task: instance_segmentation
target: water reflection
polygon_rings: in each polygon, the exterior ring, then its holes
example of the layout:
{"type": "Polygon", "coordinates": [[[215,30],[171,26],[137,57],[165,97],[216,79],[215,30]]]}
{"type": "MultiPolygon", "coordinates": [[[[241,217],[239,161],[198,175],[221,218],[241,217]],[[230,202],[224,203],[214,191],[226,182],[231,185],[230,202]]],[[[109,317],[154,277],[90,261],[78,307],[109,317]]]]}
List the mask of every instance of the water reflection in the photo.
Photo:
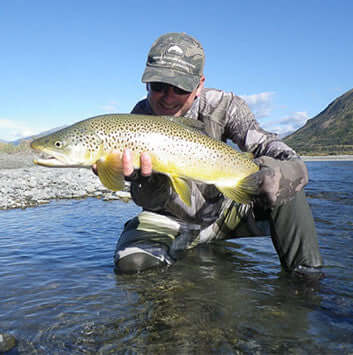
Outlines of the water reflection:
{"type": "Polygon", "coordinates": [[[334,165],[334,174],[325,163],[322,168],[316,164],[308,166],[313,180],[307,190],[318,230],[327,278],[318,285],[310,285],[293,280],[281,272],[279,261],[269,238],[250,238],[199,247],[188,252],[185,258],[170,268],[133,275],[116,275],[113,271],[113,256],[116,240],[125,221],[138,212],[136,206],[115,201],[109,203],[93,199],[55,202],[49,205],[25,210],[1,211],[0,216],[1,237],[0,242],[0,285],[1,289],[0,310],[1,317],[0,332],[12,333],[20,341],[16,351],[23,353],[95,354],[100,353],[222,353],[348,353],[353,351],[353,298],[352,203],[352,165],[334,165]],[[336,183],[340,176],[345,180],[336,183]]]}
{"type": "Polygon", "coordinates": [[[55,321],[48,326],[39,330],[34,338],[26,347],[44,347],[47,351],[56,349],[68,353],[80,349],[87,353],[107,353],[111,351],[146,353],[169,353],[174,348],[176,353],[213,353],[241,351],[248,353],[259,352],[277,352],[303,350],[311,351],[319,349],[310,335],[310,314],[319,307],[321,298],[318,292],[291,281],[280,274],[269,280],[256,262],[249,264],[251,270],[244,275],[245,266],[239,253],[228,246],[196,248],[182,261],[173,267],[157,271],[151,271],[137,275],[113,275],[114,287],[105,289],[78,297],[76,292],[66,301],[62,309],[56,308],[55,321]],[[298,345],[298,338],[303,342],[298,345]]]}

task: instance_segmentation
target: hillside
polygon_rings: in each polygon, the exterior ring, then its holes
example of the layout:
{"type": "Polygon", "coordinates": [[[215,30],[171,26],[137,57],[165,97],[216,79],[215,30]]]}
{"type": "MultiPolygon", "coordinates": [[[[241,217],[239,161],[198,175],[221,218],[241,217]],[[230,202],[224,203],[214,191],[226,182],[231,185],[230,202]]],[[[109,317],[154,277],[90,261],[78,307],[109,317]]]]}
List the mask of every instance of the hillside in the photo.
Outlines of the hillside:
{"type": "Polygon", "coordinates": [[[8,153],[8,154],[25,152],[29,152],[31,151],[30,144],[29,146],[30,141],[24,140],[23,140],[17,145],[15,145],[11,143],[6,143],[0,142],[0,153],[8,153]]]}
{"type": "Polygon", "coordinates": [[[40,133],[38,134],[22,138],[12,141],[6,141],[0,140],[0,153],[6,153],[13,154],[11,153],[31,152],[30,143],[33,139],[52,133],[56,131],[65,127],[67,126],[60,126],[40,133]]]}
{"type": "Polygon", "coordinates": [[[353,89],[347,92],[330,103],[326,109],[313,118],[308,120],[306,124],[283,140],[300,154],[305,155],[325,155],[348,154],[353,154],[353,89]]]}

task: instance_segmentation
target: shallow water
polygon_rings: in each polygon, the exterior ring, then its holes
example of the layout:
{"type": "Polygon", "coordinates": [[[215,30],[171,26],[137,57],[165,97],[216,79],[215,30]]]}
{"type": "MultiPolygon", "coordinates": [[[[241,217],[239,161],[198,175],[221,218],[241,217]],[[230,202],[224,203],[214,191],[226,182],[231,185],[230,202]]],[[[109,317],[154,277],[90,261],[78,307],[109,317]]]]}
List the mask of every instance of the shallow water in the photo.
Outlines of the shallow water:
{"type": "Polygon", "coordinates": [[[116,275],[113,270],[113,256],[116,240],[125,221],[140,210],[132,203],[125,204],[119,201],[105,202],[95,199],[55,201],[48,205],[24,210],[0,211],[0,333],[10,333],[18,339],[18,346],[9,353],[67,354],[148,353],[158,354],[213,353],[239,353],[348,354],[353,352],[353,162],[307,162],[311,179],[306,190],[314,215],[325,265],[326,278],[318,285],[310,285],[290,279],[281,271],[279,261],[269,238],[256,238],[228,241],[220,245],[202,246],[190,251],[185,258],[170,268],[133,275],[116,275]]]}

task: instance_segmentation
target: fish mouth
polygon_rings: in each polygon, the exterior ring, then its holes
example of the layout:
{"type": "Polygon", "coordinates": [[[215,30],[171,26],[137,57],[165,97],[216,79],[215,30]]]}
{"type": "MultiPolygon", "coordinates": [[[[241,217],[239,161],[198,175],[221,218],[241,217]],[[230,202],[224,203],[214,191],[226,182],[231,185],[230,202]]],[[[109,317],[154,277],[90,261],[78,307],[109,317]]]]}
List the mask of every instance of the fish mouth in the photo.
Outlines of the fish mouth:
{"type": "Polygon", "coordinates": [[[47,158],[41,158],[35,159],[33,160],[34,164],[42,166],[51,167],[69,167],[66,163],[52,156],[48,156],[47,158]]]}
{"type": "Polygon", "coordinates": [[[81,163],[70,161],[66,155],[58,153],[53,154],[53,152],[48,151],[40,149],[35,149],[35,150],[40,152],[41,153],[39,157],[34,159],[33,163],[40,166],[49,167],[61,167],[59,168],[68,167],[66,168],[75,167],[84,167],[81,163]]]}

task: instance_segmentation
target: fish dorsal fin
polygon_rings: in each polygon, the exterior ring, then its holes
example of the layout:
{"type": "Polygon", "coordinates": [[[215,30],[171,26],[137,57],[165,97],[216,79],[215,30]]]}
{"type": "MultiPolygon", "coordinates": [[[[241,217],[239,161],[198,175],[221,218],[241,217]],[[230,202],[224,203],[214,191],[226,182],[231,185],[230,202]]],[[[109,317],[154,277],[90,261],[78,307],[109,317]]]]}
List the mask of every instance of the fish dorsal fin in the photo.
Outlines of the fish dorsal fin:
{"type": "Polygon", "coordinates": [[[186,117],[182,117],[166,116],[161,116],[164,118],[172,122],[183,125],[187,127],[197,129],[201,131],[203,131],[205,126],[203,122],[199,121],[199,120],[186,117]]]}
{"type": "Polygon", "coordinates": [[[174,176],[169,176],[170,179],[173,187],[176,192],[180,198],[186,205],[190,207],[191,205],[191,193],[190,188],[186,181],[184,179],[174,176]]]}
{"type": "Polygon", "coordinates": [[[252,160],[254,159],[254,154],[250,152],[242,152],[239,154],[243,157],[241,158],[252,160]]]}
{"type": "Polygon", "coordinates": [[[229,186],[215,185],[225,196],[238,203],[247,204],[254,200],[255,196],[258,195],[258,185],[256,176],[250,175],[238,181],[234,186],[229,186]]]}
{"type": "Polygon", "coordinates": [[[124,189],[125,183],[122,167],[122,154],[119,152],[110,152],[99,159],[96,163],[98,175],[103,185],[109,189],[115,191],[120,191],[124,189]]]}

